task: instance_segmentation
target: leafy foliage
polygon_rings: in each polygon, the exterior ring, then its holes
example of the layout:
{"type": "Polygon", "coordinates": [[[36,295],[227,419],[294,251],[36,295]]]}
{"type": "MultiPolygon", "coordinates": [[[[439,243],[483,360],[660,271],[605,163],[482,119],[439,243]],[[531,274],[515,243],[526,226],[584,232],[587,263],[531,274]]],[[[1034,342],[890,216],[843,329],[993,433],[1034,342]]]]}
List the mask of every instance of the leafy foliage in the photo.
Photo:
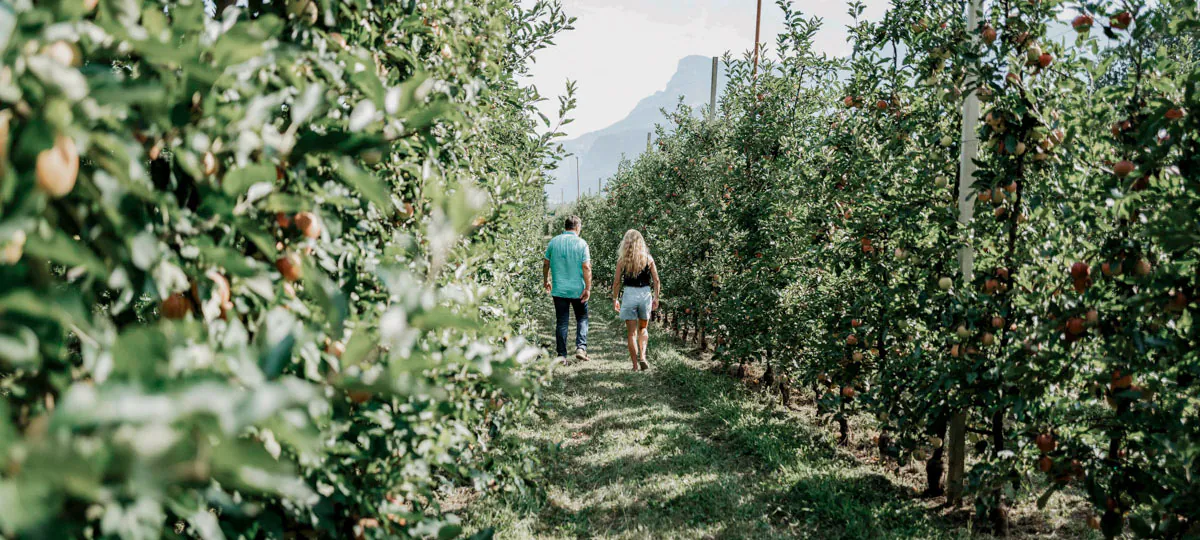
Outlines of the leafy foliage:
{"type": "Polygon", "coordinates": [[[439,491],[459,484],[482,490],[519,488],[531,461],[496,460],[498,435],[534,402],[544,372],[539,349],[528,343],[527,299],[536,293],[536,277],[522,275],[536,260],[544,210],[544,164],[558,156],[553,134],[536,135],[532,112],[537,90],[516,83],[534,53],[572,23],[555,3],[327,0],[227,1],[63,0],[14,3],[0,42],[0,248],[0,508],[0,534],[22,537],[283,537],[285,532],[331,537],[455,536],[459,525],[438,510],[439,491]]]}
{"type": "Polygon", "coordinates": [[[715,337],[716,353],[730,363],[763,362],[782,384],[814,386],[824,416],[839,423],[843,442],[850,439],[848,415],[868,411],[878,419],[880,452],[901,461],[928,460],[928,495],[941,495],[947,425],[956,413],[966,414],[971,468],[967,483],[979,510],[1005,528],[1007,501],[1032,492],[1044,499],[1065,488],[1083,494],[1096,508],[1091,524],[1111,537],[1129,529],[1142,536],[1182,536],[1197,533],[1196,453],[1200,449],[1196,307],[1200,283],[1197,237],[1196,112],[1200,73],[1195,2],[985,2],[977,27],[964,25],[961,3],[896,1],[880,22],[862,21],[863,6],[851,3],[853,54],[845,60],[815,54],[812,39],[819,21],[806,19],[783,2],[789,28],[757,69],[747,58],[725,58],[731,82],[715,117],[682,108],[669,114],[654,151],[623,167],[607,186],[608,196],[584,202],[586,230],[598,254],[613,250],[625,228],[640,228],[650,243],[664,281],[664,317],[682,336],[715,337]],[[965,97],[974,91],[982,101],[982,124],[965,139],[978,141],[977,171],[959,193],[960,118],[965,97]],[[960,270],[960,253],[974,262],[965,276],[960,270]]]}

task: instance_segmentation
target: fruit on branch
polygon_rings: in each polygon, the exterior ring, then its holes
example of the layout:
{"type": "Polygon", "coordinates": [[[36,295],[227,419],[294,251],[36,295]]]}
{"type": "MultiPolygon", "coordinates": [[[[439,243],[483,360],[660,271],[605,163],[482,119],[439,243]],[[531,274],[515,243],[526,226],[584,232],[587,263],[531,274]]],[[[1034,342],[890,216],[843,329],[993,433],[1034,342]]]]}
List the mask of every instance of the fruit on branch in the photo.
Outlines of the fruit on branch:
{"type": "Polygon", "coordinates": [[[981,343],[985,346],[992,346],[995,342],[995,338],[993,334],[989,332],[985,332],[981,337],[981,343]]]}
{"type": "Polygon", "coordinates": [[[1038,63],[1041,56],[1042,56],[1043,52],[1042,48],[1036,44],[1031,44],[1026,51],[1027,54],[1026,59],[1027,64],[1033,65],[1038,63]]]}
{"type": "Polygon", "coordinates": [[[1088,264],[1080,261],[1072,264],[1070,268],[1070,275],[1075,280],[1083,280],[1090,276],[1090,268],[1088,264]]]}
{"type": "Polygon", "coordinates": [[[1078,317],[1072,317],[1067,320],[1066,327],[1069,334],[1073,336],[1081,335],[1085,330],[1085,325],[1084,320],[1078,317]]]}
{"type": "Polygon", "coordinates": [[[1110,383],[1110,390],[1125,390],[1131,388],[1133,380],[1132,375],[1124,373],[1119,369],[1112,372],[1112,379],[1110,383]]]}
{"type": "Polygon", "coordinates": [[[192,312],[193,308],[191,300],[187,296],[182,293],[174,293],[162,301],[161,308],[161,312],[164,317],[171,320],[175,320],[182,319],[192,312]]]}
{"type": "Polygon", "coordinates": [[[1120,13],[1111,19],[1110,24],[1114,29],[1125,30],[1131,25],[1133,18],[1132,13],[1125,11],[1120,13]]]}
{"type": "Polygon", "coordinates": [[[1114,173],[1119,177],[1123,178],[1126,177],[1134,171],[1135,165],[1131,161],[1123,160],[1115,164],[1113,168],[1114,173]]]}
{"type": "Polygon", "coordinates": [[[76,183],[80,165],[78,151],[73,139],[63,135],[58,135],[53,147],[39,152],[36,161],[36,180],[38,188],[53,198],[60,198],[71,192],[76,183]]]}
{"type": "Polygon", "coordinates": [[[1042,455],[1038,461],[1038,469],[1044,473],[1050,473],[1053,467],[1053,459],[1046,455],[1042,455]]]}
{"type": "Polygon", "coordinates": [[[858,319],[853,319],[851,322],[851,326],[855,328],[857,328],[861,326],[862,325],[862,321],[858,319]]]}
{"type": "Polygon", "coordinates": [[[276,260],[276,267],[287,282],[294,282],[302,279],[302,262],[299,254],[292,252],[285,255],[276,260]]]}
{"type": "Polygon", "coordinates": [[[42,47],[40,53],[48,57],[58,63],[64,66],[78,68],[81,64],[81,54],[78,48],[75,44],[62,40],[57,40],[42,47]]]}
{"type": "Polygon", "coordinates": [[[844,105],[848,108],[856,107],[856,101],[854,97],[850,96],[846,96],[843,101],[844,105]]]}
{"type": "Polygon", "coordinates": [[[993,316],[991,320],[991,325],[992,323],[993,328],[1000,329],[1004,327],[1005,319],[1000,316],[993,316]]]}
{"type": "Polygon", "coordinates": [[[281,212],[277,212],[275,218],[277,227],[281,229],[288,229],[292,224],[292,218],[285,213],[281,212]]]}
{"type": "Polygon", "coordinates": [[[888,102],[884,100],[878,100],[876,103],[876,108],[879,110],[886,110],[888,107],[888,102]]]}
{"type": "Polygon", "coordinates": [[[1074,30],[1081,33],[1089,31],[1093,25],[1094,21],[1093,17],[1085,13],[1075,17],[1072,21],[1072,26],[1074,30]]]}
{"type": "Polygon", "coordinates": [[[1049,433],[1042,433],[1036,436],[1035,443],[1039,450],[1044,453],[1049,453],[1054,451],[1057,445],[1057,443],[1053,435],[1049,433]]]}
{"type": "Polygon", "coordinates": [[[853,386],[844,386],[841,391],[842,396],[847,399],[852,399],[856,396],[856,392],[853,386]]]}
{"type": "Polygon", "coordinates": [[[854,362],[862,362],[864,358],[864,356],[862,352],[857,350],[852,354],[852,358],[854,362]]]}
{"type": "Polygon", "coordinates": [[[313,239],[319,238],[321,234],[321,228],[315,215],[309,212],[300,212],[295,215],[294,220],[297,228],[301,231],[304,236],[313,239]]]}
{"type": "Polygon", "coordinates": [[[1048,53],[1044,53],[1039,56],[1038,61],[1038,65],[1043,69],[1048,67],[1053,63],[1054,57],[1048,53]]]}
{"type": "Polygon", "coordinates": [[[950,290],[953,284],[952,278],[948,277],[943,277],[939,279],[938,286],[941,290],[946,291],[950,290]]]}
{"type": "Polygon", "coordinates": [[[202,163],[204,174],[207,176],[214,176],[219,170],[219,163],[215,155],[211,152],[206,152],[202,159],[202,163]]]}
{"type": "Polygon", "coordinates": [[[981,36],[984,42],[989,45],[995,41],[997,37],[997,30],[989,25],[985,25],[981,32],[981,36]]]}
{"type": "Polygon", "coordinates": [[[1144,259],[1139,259],[1134,266],[1134,274],[1140,277],[1144,277],[1148,275],[1152,272],[1152,266],[1150,262],[1144,259]]]}
{"type": "Polygon", "coordinates": [[[1165,113],[1165,117],[1170,120],[1177,120],[1183,118],[1185,114],[1182,108],[1171,108],[1165,113]]]}
{"type": "Polygon", "coordinates": [[[970,337],[970,331],[965,324],[960,324],[956,329],[956,336],[960,339],[966,339],[970,337]]]}
{"type": "Polygon", "coordinates": [[[858,339],[856,335],[854,334],[850,334],[846,339],[846,344],[850,346],[854,346],[858,344],[858,339]]]}

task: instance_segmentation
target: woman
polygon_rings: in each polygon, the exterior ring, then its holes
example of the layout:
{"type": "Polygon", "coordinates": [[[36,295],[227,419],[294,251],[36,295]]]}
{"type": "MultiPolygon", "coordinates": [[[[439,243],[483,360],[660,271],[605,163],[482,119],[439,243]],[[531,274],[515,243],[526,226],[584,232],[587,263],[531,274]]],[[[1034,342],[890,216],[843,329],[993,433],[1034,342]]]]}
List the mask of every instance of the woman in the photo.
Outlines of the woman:
{"type": "Polygon", "coordinates": [[[660,282],[654,260],[651,256],[643,237],[637,230],[629,230],[625,234],[618,251],[618,259],[613,285],[613,307],[627,323],[627,343],[634,371],[645,370],[649,368],[646,358],[648,339],[648,324],[651,311],[658,309],[660,293],[660,282]],[[625,290],[622,295],[622,284],[625,290]]]}

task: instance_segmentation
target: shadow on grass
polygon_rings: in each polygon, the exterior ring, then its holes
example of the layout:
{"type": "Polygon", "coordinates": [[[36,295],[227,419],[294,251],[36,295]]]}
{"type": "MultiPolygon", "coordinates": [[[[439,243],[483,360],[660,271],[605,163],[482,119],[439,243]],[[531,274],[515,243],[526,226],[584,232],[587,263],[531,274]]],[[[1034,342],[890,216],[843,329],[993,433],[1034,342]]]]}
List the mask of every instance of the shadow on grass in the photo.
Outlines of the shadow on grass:
{"type": "Polygon", "coordinates": [[[773,407],[749,399],[735,382],[693,368],[674,345],[652,339],[652,372],[631,372],[622,340],[623,330],[610,315],[593,316],[593,361],[560,369],[545,399],[544,420],[515,433],[541,449],[539,491],[482,501],[467,513],[468,530],[496,526],[498,538],[569,538],[590,537],[645,538],[792,538],[943,537],[941,524],[912,497],[911,491],[837,451],[828,434],[773,407]]]}

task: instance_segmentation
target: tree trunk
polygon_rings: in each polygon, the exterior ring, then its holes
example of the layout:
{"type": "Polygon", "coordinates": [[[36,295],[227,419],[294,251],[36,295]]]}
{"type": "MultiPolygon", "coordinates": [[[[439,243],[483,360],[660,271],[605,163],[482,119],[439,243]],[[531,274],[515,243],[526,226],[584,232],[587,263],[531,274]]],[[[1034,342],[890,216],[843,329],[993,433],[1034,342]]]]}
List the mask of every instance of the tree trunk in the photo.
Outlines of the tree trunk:
{"type": "Polygon", "coordinates": [[[934,449],[931,457],[926,464],[926,481],[927,485],[922,495],[925,497],[935,497],[943,495],[945,491],[944,485],[942,481],[944,470],[945,439],[947,434],[948,422],[946,417],[942,416],[936,420],[932,431],[934,436],[938,437],[943,440],[943,445],[934,449]]]}

